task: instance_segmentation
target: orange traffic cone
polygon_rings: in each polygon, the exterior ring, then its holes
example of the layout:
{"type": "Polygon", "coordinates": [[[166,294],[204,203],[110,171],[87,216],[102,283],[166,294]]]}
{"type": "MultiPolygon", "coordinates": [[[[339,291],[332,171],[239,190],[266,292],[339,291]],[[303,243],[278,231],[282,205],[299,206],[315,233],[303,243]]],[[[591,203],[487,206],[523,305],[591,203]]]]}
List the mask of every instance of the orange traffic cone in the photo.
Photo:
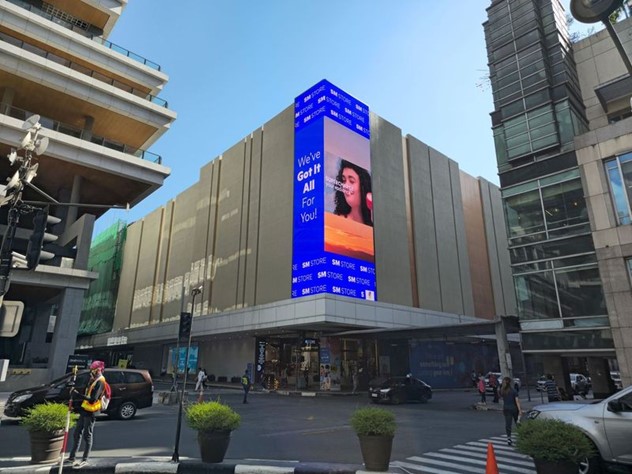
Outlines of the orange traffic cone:
{"type": "Polygon", "coordinates": [[[490,441],[488,444],[487,456],[486,469],[485,474],[499,474],[498,466],[496,461],[494,449],[493,445],[490,441]]]}

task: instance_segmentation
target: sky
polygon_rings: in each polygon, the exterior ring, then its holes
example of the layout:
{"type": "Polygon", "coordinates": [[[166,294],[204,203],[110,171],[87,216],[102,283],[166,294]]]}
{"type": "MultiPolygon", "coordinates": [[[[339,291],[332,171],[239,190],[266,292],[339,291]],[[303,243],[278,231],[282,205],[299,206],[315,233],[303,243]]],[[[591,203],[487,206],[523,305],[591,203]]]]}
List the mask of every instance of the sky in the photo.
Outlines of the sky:
{"type": "MultiPolygon", "coordinates": [[[[249,0],[130,0],[108,40],[161,65],[170,80],[160,95],[179,116],[170,128],[149,150],[162,156],[163,162],[172,171],[163,186],[129,211],[111,210],[97,221],[95,235],[119,219],[131,223],[161,206],[198,181],[200,168],[292,104],[294,98],[322,79],[326,79],[366,104],[373,112],[457,162],[463,171],[498,184],[490,117],[493,107],[483,29],[490,0],[459,0],[455,2],[420,0],[249,0]]],[[[568,0],[562,0],[568,13],[568,0]]]]}

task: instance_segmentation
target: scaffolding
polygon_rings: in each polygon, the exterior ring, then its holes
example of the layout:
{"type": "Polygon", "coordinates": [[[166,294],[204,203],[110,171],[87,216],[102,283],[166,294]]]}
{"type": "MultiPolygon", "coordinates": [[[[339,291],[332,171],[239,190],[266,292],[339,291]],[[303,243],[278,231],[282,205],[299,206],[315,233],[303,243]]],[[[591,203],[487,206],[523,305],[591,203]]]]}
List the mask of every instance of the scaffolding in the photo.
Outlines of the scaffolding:
{"type": "Polygon", "coordinates": [[[96,236],[92,242],[88,264],[89,271],[98,272],[98,279],[92,282],[85,296],[80,321],[78,336],[92,335],[111,331],[114,317],[123,253],[127,230],[127,224],[121,220],[117,220],[114,224],[96,236]]]}

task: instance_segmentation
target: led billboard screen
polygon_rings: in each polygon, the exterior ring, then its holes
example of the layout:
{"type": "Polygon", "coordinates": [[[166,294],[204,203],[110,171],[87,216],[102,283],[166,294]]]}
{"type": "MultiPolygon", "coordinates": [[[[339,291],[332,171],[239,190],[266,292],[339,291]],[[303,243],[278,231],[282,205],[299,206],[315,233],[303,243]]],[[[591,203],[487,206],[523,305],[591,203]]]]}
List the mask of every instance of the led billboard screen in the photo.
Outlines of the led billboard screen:
{"type": "Polygon", "coordinates": [[[373,230],[373,199],[371,179],[369,111],[367,106],[328,82],[323,80],[295,99],[294,227],[293,242],[292,298],[322,293],[328,293],[369,300],[376,300],[373,230]]]}

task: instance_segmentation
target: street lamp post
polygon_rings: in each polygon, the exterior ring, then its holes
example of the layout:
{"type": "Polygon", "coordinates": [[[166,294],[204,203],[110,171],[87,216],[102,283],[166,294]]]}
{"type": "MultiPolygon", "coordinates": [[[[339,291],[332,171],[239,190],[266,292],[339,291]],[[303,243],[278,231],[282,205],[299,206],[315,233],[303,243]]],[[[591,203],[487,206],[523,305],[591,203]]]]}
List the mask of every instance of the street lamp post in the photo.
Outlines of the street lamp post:
{"type": "MultiPolygon", "coordinates": [[[[183,383],[180,397],[176,433],[175,445],[172,457],[172,462],[179,462],[179,443],[180,439],[183,404],[185,394],[188,368],[188,361],[191,342],[191,332],[189,331],[186,351],[185,354],[185,362],[183,383]]],[[[201,294],[202,290],[202,287],[198,287],[191,290],[192,298],[191,318],[194,313],[195,307],[195,299],[197,295],[201,294]]]]}

